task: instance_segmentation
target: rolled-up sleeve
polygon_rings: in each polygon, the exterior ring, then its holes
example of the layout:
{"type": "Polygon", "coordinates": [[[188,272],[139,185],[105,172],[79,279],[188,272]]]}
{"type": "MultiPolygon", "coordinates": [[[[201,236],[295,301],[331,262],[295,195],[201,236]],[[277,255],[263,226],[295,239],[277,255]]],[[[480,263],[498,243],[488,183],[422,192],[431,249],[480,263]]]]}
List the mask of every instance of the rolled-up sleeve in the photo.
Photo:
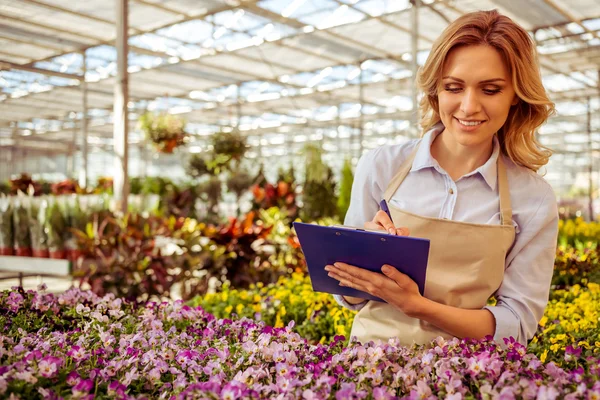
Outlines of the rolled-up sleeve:
{"type": "Polygon", "coordinates": [[[496,306],[489,306],[483,307],[494,315],[496,326],[494,340],[503,344],[503,338],[513,337],[520,343],[524,345],[534,336],[539,322],[543,316],[548,300],[556,253],[558,229],[558,214],[556,198],[550,186],[527,223],[523,225],[506,260],[507,265],[502,283],[495,295],[497,302],[496,306]]]}
{"type": "Polygon", "coordinates": [[[364,302],[356,304],[353,305],[345,300],[342,295],[333,295],[337,303],[342,306],[349,309],[354,311],[358,311],[364,307],[368,301],[366,299],[364,302]]]}

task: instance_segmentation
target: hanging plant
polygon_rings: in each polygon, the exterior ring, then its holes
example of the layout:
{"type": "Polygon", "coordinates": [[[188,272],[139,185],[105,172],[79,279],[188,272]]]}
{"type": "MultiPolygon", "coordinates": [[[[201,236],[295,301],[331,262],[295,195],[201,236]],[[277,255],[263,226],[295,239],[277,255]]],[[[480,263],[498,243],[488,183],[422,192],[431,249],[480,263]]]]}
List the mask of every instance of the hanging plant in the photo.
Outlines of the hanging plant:
{"type": "Polygon", "coordinates": [[[220,132],[213,135],[212,139],[213,151],[215,155],[215,159],[217,159],[219,155],[227,157],[229,161],[235,160],[238,164],[246,152],[248,147],[246,143],[246,138],[240,135],[239,131],[234,131],[232,132],[220,132]]]}
{"type": "Polygon", "coordinates": [[[168,114],[155,114],[150,112],[146,112],[140,117],[138,121],[140,129],[145,133],[147,139],[152,142],[158,151],[164,153],[172,153],[175,148],[184,145],[187,141],[189,135],[185,131],[185,121],[178,117],[168,114]]]}

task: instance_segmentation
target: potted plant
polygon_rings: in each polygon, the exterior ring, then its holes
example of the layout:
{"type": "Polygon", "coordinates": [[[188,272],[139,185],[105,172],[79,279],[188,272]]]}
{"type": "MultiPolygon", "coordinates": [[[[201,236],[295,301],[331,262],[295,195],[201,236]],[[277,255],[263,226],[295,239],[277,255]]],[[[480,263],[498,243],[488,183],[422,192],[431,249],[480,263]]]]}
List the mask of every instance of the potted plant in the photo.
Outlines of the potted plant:
{"type": "Polygon", "coordinates": [[[345,216],[349,207],[350,203],[351,194],[353,181],[353,173],[351,164],[349,159],[346,159],[342,168],[341,175],[340,187],[340,191],[337,203],[338,215],[341,221],[344,221],[345,216]]]}
{"type": "Polygon", "coordinates": [[[307,221],[313,221],[325,217],[334,217],[337,213],[337,200],[335,194],[335,185],[333,170],[322,161],[322,150],[318,147],[314,145],[307,145],[305,149],[306,156],[305,175],[305,183],[303,189],[303,205],[301,213],[302,220],[307,221]]]}
{"type": "Polygon", "coordinates": [[[168,114],[156,114],[149,112],[145,112],[139,119],[139,124],[140,128],[145,134],[147,139],[154,144],[155,148],[160,152],[165,153],[173,153],[174,148],[184,145],[187,141],[189,135],[185,132],[185,124],[184,120],[175,116],[168,114]]]}
{"type": "Polygon", "coordinates": [[[44,258],[49,258],[49,253],[47,245],[47,237],[45,231],[45,223],[47,204],[47,199],[43,199],[39,202],[32,202],[29,215],[29,223],[31,240],[32,252],[33,257],[44,258]]]}
{"type": "Polygon", "coordinates": [[[66,222],[62,212],[57,202],[53,201],[48,207],[45,223],[45,228],[44,230],[47,236],[49,253],[49,257],[55,259],[66,259],[66,253],[64,245],[64,234],[66,227],[66,222]]]}
{"type": "Polygon", "coordinates": [[[13,227],[13,207],[10,198],[3,195],[0,198],[0,255],[14,255],[13,227]]]}
{"type": "Polygon", "coordinates": [[[29,227],[29,199],[24,196],[20,195],[16,201],[13,213],[14,239],[15,256],[31,257],[32,253],[30,232],[29,227]]]}
{"type": "Polygon", "coordinates": [[[34,188],[33,189],[33,195],[37,195],[41,194],[41,189],[42,189],[40,184],[32,180],[31,176],[27,174],[21,174],[17,179],[10,180],[11,190],[11,195],[17,195],[19,192],[26,193],[30,192],[30,187],[34,188]]]}

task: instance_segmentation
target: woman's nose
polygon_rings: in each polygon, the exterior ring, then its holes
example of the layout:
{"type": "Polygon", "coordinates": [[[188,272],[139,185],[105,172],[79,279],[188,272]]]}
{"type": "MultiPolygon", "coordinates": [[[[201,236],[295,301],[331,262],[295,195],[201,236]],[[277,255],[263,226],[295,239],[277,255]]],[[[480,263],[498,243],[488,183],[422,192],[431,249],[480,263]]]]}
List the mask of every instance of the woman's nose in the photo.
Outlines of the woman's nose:
{"type": "Polygon", "coordinates": [[[466,89],[464,93],[461,103],[461,112],[465,114],[465,116],[473,115],[481,111],[481,104],[477,95],[475,91],[466,89]]]}

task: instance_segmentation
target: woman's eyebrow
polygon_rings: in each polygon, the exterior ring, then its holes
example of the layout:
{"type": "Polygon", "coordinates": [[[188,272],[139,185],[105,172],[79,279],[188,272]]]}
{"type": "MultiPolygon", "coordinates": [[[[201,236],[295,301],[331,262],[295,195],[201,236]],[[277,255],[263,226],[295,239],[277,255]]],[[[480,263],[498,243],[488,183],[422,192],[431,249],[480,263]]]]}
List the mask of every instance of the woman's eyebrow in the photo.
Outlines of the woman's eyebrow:
{"type": "MultiPolygon", "coordinates": [[[[481,83],[488,83],[500,81],[506,82],[506,80],[502,78],[491,78],[493,79],[489,79],[478,82],[481,83]]],[[[461,83],[464,83],[465,81],[459,78],[454,77],[450,76],[445,76],[441,79],[449,79],[454,80],[461,83]]]]}

